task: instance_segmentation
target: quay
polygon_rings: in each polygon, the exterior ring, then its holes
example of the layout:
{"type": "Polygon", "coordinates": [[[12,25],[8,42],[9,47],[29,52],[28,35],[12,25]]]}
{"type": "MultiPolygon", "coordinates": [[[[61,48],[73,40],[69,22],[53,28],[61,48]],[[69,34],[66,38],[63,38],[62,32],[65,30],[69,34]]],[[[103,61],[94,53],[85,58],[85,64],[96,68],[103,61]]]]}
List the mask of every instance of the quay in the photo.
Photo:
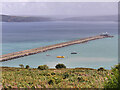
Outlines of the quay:
{"type": "Polygon", "coordinates": [[[98,36],[94,36],[80,39],[66,42],[61,43],[47,46],[37,48],[21,51],[12,53],[6,54],[0,56],[0,62],[6,61],[18,58],[27,56],[39,53],[45,52],[46,51],[55,49],[60,48],[67,46],[70,46],[71,45],[83,43],[94,40],[106,38],[112,37],[114,36],[106,35],[96,35],[98,36]]]}

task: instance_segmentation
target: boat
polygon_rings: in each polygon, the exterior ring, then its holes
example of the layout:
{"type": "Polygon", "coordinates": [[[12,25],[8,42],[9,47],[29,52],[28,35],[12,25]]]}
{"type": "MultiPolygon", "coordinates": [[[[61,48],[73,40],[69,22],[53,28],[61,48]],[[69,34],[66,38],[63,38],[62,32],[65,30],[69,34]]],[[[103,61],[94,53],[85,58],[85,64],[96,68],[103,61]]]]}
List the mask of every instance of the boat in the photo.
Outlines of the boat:
{"type": "Polygon", "coordinates": [[[51,56],[48,54],[46,54],[46,56],[51,56]]]}
{"type": "Polygon", "coordinates": [[[77,54],[77,52],[71,52],[71,54],[77,54]]]}
{"type": "Polygon", "coordinates": [[[57,58],[65,58],[65,56],[57,56],[57,58]]]}

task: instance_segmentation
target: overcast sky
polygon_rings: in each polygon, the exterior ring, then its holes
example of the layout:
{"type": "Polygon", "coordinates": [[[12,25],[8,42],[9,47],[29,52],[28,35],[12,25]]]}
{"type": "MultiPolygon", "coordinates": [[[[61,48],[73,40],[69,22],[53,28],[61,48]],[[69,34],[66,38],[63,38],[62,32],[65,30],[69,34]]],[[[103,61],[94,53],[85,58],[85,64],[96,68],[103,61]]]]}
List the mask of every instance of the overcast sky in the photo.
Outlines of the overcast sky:
{"type": "Polygon", "coordinates": [[[49,16],[53,15],[55,16],[59,15],[70,16],[99,16],[103,15],[101,16],[108,15],[117,15],[118,11],[118,3],[112,2],[70,2],[72,3],[68,2],[35,2],[37,3],[33,2],[22,2],[24,3],[16,2],[17,3],[13,2],[4,2],[6,3],[2,3],[2,14],[13,15],[35,15],[39,16],[38,15],[42,16],[45,15],[49,16]]]}

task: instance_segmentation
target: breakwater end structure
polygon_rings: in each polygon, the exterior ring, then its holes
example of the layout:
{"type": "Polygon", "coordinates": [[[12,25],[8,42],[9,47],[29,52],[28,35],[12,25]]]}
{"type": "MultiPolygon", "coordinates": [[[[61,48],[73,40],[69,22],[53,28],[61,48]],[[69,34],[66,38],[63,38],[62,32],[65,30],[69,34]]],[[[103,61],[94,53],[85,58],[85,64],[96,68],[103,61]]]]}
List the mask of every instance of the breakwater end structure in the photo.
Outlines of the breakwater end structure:
{"type": "Polygon", "coordinates": [[[72,45],[77,44],[83,43],[94,40],[106,38],[112,37],[114,36],[106,35],[96,35],[98,36],[94,36],[80,39],[66,42],[61,43],[47,46],[37,48],[21,51],[12,53],[6,54],[0,56],[0,62],[5,61],[6,61],[18,58],[31,55],[44,52],[50,50],[52,50],[58,48],[62,48],[63,47],[72,45]]]}

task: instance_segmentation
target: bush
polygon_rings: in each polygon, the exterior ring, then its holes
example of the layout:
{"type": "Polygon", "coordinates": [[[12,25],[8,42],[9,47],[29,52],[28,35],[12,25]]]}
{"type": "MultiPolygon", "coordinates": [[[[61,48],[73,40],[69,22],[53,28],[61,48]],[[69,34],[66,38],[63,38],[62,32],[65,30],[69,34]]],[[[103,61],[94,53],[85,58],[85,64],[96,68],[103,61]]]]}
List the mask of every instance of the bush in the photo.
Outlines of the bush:
{"type": "Polygon", "coordinates": [[[29,69],[29,65],[26,65],[26,69],[29,69]]]}
{"type": "Polygon", "coordinates": [[[119,84],[120,78],[120,64],[117,65],[112,68],[112,73],[109,75],[107,75],[108,80],[106,81],[104,87],[107,88],[120,88],[120,82],[119,84]]]}
{"type": "Polygon", "coordinates": [[[120,71],[120,62],[119,64],[114,66],[113,68],[112,66],[112,70],[113,72],[117,70],[116,69],[120,71]]]}
{"type": "Polygon", "coordinates": [[[58,64],[54,67],[57,69],[65,68],[67,67],[63,64],[58,64]]]}
{"type": "Polygon", "coordinates": [[[58,84],[61,82],[61,78],[59,77],[51,77],[48,81],[48,83],[49,85],[58,84]]]}
{"type": "Polygon", "coordinates": [[[60,83],[61,82],[61,78],[59,77],[53,77],[53,79],[54,79],[56,84],[60,83]]]}
{"type": "Polygon", "coordinates": [[[64,73],[63,75],[63,79],[65,79],[69,77],[69,74],[68,73],[64,73]]]}
{"type": "Polygon", "coordinates": [[[52,71],[51,75],[55,75],[54,71],[53,73],[52,71]]]}
{"type": "Polygon", "coordinates": [[[46,65],[40,65],[39,67],[38,65],[38,69],[42,70],[46,70],[50,68],[46,65]]]}
{"type": "Polygon", "coordinates": [[[80,82],[81,82],[85,81],[83,77],[79,77],[76,79],[80,82]]]}
{"type": "Polygon", "coordinates": [[[19,64],[20,67],[23,68],[24,68],[24,65],[23,64],[19,64]]]}
{"type": "Polygon", "coordinates": [[[48,82],[49,85],[53,84],[52,85],[56,82],[55,81],[54,79],[50,79],[48,82]]]}
{"type": "Polygon", "coordinates": [[[96,70],[98,71],[107,71],[102,67],[101,67],[96,70]]]}

